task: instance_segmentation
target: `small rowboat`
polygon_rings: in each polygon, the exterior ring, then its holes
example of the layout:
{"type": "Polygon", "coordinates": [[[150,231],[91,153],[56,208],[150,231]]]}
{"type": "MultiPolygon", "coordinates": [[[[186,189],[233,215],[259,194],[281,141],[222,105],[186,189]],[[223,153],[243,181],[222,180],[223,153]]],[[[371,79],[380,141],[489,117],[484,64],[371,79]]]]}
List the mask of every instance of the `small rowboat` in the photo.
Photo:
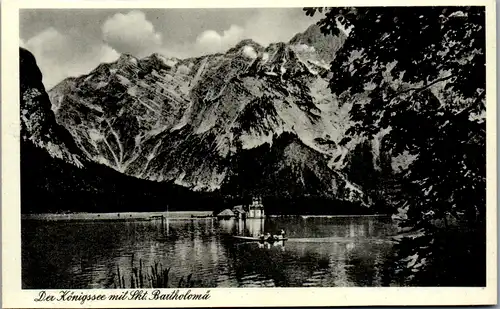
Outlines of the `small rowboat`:
{"type": "MultiPolygon", "coordinates": [[[[245,241],[252,241],[261,242],[262,240],[260,238],[256,237],[238,236],[233,236],[234,239],[245,241]]],[[[263,241],[270,242],[277,242],[289,240],[286,238],[273,238],[271,239],[265,240],[263,241]]]]}

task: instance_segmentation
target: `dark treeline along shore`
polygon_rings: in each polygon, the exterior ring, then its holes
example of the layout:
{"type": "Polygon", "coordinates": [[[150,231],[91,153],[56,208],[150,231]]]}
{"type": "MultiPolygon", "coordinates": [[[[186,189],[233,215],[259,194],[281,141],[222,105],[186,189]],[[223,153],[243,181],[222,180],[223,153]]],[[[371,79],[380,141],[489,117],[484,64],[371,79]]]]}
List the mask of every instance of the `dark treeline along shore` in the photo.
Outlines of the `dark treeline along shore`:
{"type": "Polygon", "coordinates": [[[403,235],[396,247],[393,266],[408,285],[484,286],[486,278],[486,165],[485,7],[407,7],[349,8],[305,8],[304,13],[309,16],[321,15],[320,20],[287,42],[273,43],[265,47],[251,40],[243,40],[226,52],[185,59],[167,58],[157,53],[140,59],[124,53],[114,62],[101,64],[86,75],[65,79],[47,92],[42,82],[42,74],[31,51],[20,47],[21,175],[21,209],[23,213],[160,211],[171,210],[209,210],[215,212],[251,201],[253,197],[261,197],[267,214],[328,214],[332,215],[391,214],[403,235]]]}
{"type": "MultiPolygon", "coordinates": [[[[21,153],[21,199],[22,213],[90,212],[96,213],[117,212],[151,212],[168,210],[173,211],[191,210],[196,211],[212,211],[216,213],[225,208],[231,208],[235,205],[248,203],[251,199],[251,195],[234,196],[220,192],[194,192],[187,188],[171,183],[161,183],[144,180],[131,176],[124,175],[108,167],[91,162],[86,163],[85,169],[77,168],[61,160],[54,159],[43,150],[23,142],[21,153]]],[[[391,213],[385,208],[372,209],[345,201],[322,197],[264,196],[263,201],[266,205],[266,211],[271,214],[297,215],[314,214],[348,215],[391,213]],[[307,207],[314,204],[313,208],[307,207]]]]}

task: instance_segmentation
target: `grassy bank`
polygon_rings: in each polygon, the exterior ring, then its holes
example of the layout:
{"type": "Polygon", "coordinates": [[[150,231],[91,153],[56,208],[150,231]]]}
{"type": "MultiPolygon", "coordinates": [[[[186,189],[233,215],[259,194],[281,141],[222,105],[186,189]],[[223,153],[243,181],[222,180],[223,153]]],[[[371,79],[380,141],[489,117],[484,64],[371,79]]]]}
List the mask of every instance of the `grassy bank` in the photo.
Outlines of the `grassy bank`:
{"type": "Polygon", "coordinates": [[[192,274],[187,275],[186,277],[182,276],[179,280],[174,282],[173,278],[170,275],[171,268],[164,268],[162,263],[156,262],[148,267],[143,266],[142,259],[139,259],[139,264],[136,268],[134,264],[134,258],[132,254],[131,263],[131,267],[132,271],[128,273],[123,273],[118,265],[116,265],[116,274],[113,274],[112,283],[113,281],[113,288],[125,289],[156,288],[190,288],[195,287],[195,282],[192,278],[192,274]]]}

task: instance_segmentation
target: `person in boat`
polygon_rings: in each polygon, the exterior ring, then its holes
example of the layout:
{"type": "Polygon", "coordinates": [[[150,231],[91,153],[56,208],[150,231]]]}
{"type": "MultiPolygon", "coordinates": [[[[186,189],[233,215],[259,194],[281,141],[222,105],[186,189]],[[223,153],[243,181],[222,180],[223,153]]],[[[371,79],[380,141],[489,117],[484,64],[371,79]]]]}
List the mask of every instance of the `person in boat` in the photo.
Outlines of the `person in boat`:
{"type": "Polygon", "coordinates": [[[275,235],[273,235],[273,240],[275,241],[279,241],[284,239],[285,237],[285,233],[283,229],[281,229],[280,233],[275,235]]]}
{"type": "Polygon", "coordinates": [[[272,241],[272,235],[269,233],[267,233],[264,239],[265,241],[270,242],[272,241]]]}
{"type": "Polygon", "coordinates": [[[259,241],[260,243],[264,243],[265,239],[264,233],[263,235],[262,232],[259,236],[259,241]]]}

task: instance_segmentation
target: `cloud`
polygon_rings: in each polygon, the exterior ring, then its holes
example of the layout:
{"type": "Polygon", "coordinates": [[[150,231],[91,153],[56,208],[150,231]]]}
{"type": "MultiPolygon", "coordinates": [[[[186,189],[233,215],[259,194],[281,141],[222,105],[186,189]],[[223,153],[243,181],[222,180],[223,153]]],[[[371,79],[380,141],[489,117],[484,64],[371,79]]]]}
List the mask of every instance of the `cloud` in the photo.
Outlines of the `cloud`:
{"type": "Polygon", "coordinates": [[[72,47],[68,45],[68,41],[65,36],[55,29],[51,27],[42,31],[33,37],[28,40],[25,44],[25,46],[33,48],[32,52],[37,54],[41,56],[49,56],[54,54],[58,54],[60,51],[72,47]]]}
{"type": "Polygon", "coordinates": [[[232,25],[221,34],[213,30],[209,30],[205,31],[198,36],[196,40],[196,50],[202,53],[208,54],[209,53],[223,52],[238,43],[243,37],[244,29],[236,25],[232,25]]]}
{"type": "Polygon", "coordinates": [[[109,46],[107,45],[102,45],[100,48],[99,52],[98,50],[98,55],[100,55],[99,60],[99,62],[104,62],[108,63],[116,61],[119,58],[120,54],[115,50],[109,46]]]}
{"type": "MultiPolygon", "coordinates": [[[[117,13],[104,18],[102,24],[96,24],[94,32],[82,31],[80,27],[55,28],[52,24],[38,33],[29,37],[21,36],[19,44],[24,46],[34,54],[44,76],[44,84],[49,89],[66,77],[77,76],[88,73],[100,63],[105,62],[111,62],[117,59],[120,53],[128,53],[138,57],[144,57],[156,52],[169,57],[186,58],[220,52],[225,52],[243,39],[252,39],[264,46],[271,43],[290,40],[296,33],[304,31],[307,27],[315,22],[315,18],[306,17],[302,10],[272,9],[262,9],[236,19],[232,18],[232,23],[227,23],[225,28],[206,28],[193,39],[187,40],[183,37],[171,40],[166,45],[160,33],[142,11],[136,10],[125,13],[117,13]]],[[[243,53],[248,57],[252,58],[256,56],[255,50],[249,46],[243,48],[243,53]]],[[[206,22],[210,24],[224,25],[224,16],[220,15],[221,23],[206,22]]],[[[186,22],[176,26],[190,28],[190,23],[186,22]]],[[[170,26],[168,31],[176,31],[170,26]]],[[[190,68],[182,68],[186,71],[190,68]]]]}
{"type": "MultiPolygon", "coordinates": [[[[176,56],[182,53],[185,57],[202,55],[219,52],[224,52],[235,45],[243,39],[251,39],[264,46],[266,46],[272,43],[289,41],[295,34],[303,31],[317,20],[306,16],[302,11],[277,9],[264,9],[259,11],[240,25],[233,24],[226,30],[220,33],[212,29],[207,30],[201,33],[197,38],[195,44],[186,44],[177,47],[169,46],[169,49],[164,49],[165,53],[176,56]],[[174,53],[175,47],[177,49],[174,53]]],[[[252,53],[248,53],[247,56],[253,57],[252,53]]]]}
{"type": "Polygon", "coordinates": [[[318,17],[314,19],[306,16],[302,11],[298,10],[276,9],[263,9],[246,21],[243,27],[245,29],[244,34],[245,38],[250,38],[262,45],[266,46],[272,43],[289,41],[294,35],[305,30],[318,19],[318,17]]]}
{"type": "Polygon", "coordinates": [[[145,17],[144,13],[137,11],[132,11],[126,14],[116,14],[107,19],[102,25],[101,29],[104,42],[97,37],[90,37],[83,33],[69,29],[64,29],[65,33],[52,27],[47,28],[28,39],[20,37],[20,45],[28,49],[33,53],[42,72],[45,86],[48,90],[67,77],[73,77],[88,73],[102,62],[114,62],[121,53],[128,53],[138,57],[143,57],[161,49],[161,35],[155,31],[154,27],[145,17]]]}
{"type": "Polygon", "coordinates": [[[243,55],[244,55],[249,58],[254,59],[257,57],[257,53],[253,47],[248,45],[247,45],[243,47],[243,55]]]}
{"type": "Polygon", "coordinates": [[[48,90],[67,77],[78,76],[88,73],[100,63],[115,61],[120,55],[111,47],[101,43],[93,43],[86,40],[83,34],[79,35],[75,33],[67,34],[63,34],[50,26],[27,40],[20,39],[20,44],[24,44],[24,47],[34,54],[38,65],[43,75],[43,83],[48,90]]]}
{"type": "Polygon", "coordinates": [[[162,37],[160,33],[156,32],[152,23],[146,19],[146,17],[144,13],[140,11],[131,11],[126,14],[118,13],[107,19],[102,26],[102,32],[104,41],[118,52],[131,54],[137,57],[143,57],[148,55],[157,50],[162,45],[162,37]]]}

